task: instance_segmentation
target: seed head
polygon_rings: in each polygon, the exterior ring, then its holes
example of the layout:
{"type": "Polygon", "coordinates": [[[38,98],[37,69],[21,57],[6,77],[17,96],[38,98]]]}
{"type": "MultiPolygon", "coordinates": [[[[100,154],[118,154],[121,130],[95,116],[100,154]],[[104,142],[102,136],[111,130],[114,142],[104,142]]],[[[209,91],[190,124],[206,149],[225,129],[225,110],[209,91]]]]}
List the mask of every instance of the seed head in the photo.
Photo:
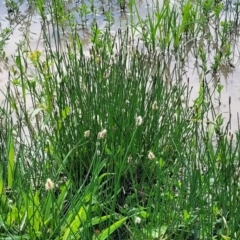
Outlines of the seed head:
{"type": "Polygon", "coordinates": [[[155,159],[155,156],[152,151],[149,151],[148,155],[148,159],[151,160],[155,159]]]}
{"type": "Polygon", "coordinates": [[[230,130],[229,129],[228,136],[228,141],[231,142],[232,141],[234,137],[234,133],[230,130]]]}
{"type": "Polygon", "coordinates": [[[47,178],[45,185],[45,189],[48,191],[52,190],[54,187],[54,182],[49,178],[47,178]]]}
{"type": "Polygon", "coordinates": [[[90,136],[90,130],[88,130],[84,132],[84,137],[86,138],[90,136]]]}
{"type": "Polygon", "coordinates": [[[128,156],[128,163],[132,163],[132,156],[130,156],[132,155],[128,156]]]}
{"type": "Polygon", "coordinates": [[[143,121],[142,117],[140,116],[139,115],[136,119],[136,125],[138,126],[142,125],[143,121]]]}
{"type": "Polygon", "coordinates": [[[141,222],[141,218],[137,216],[136,216],[134,220],[135,225],[136,224],[140,224],[141,222]]]}
{"type": "Polygon", "coordinates": [[[107,134],[107,130],[105,129],[102,130],[102,131],[98,133],[97,139],[100,139],[105,138],[106,134],[107,134]]]}
{"type": "Polygon", "coordinates": [[[154,101],[153,105],[152,103],[152,108],[153,110],[157,110],[158,108],[157,101],[154,101]]]}

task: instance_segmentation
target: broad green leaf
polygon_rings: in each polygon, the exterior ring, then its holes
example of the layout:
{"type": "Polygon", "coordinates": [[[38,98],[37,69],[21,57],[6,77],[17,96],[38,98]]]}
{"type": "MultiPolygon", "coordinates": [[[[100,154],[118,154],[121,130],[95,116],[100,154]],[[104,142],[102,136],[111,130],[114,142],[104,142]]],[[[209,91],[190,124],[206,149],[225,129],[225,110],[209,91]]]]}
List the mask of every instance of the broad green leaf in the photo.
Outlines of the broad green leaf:
{"type": "Polygon", "coordinates": [[[188,220],[190,217],[189,213],[185,210],[183,212],[184,221],[186,221],[184,222],[188,221],[188,220]]]}
{"type": "Polygon", "coordinates": [[[35,195],[33,200],[34,200],[33,206],[34,212],[32,220],[33,222],[33,226],[35,231],[39,231],[41,223],[41,219],[40,206],[39,195],[39,191],[36,191],[35,195]]]}
{"type": "Polygon", "coordinates": [[[67,181],[65,185],[65,187],[64,185],[61,189],[61,192],[57,199],[57,206],[59,206],[59,210],[61,210],[65,199],[68,193],[69,188],[70,184],[70,181],[67,181]]]}
{"type": "Polygon", "coordinates": [[[66,106],[65,109],[62,110],[61,113],[63,119],[65,119],[70,113],[71,112],[70,107],[66,106]]]}
{"type": "Polygon", "coordinates": [[[20,56],[16,56],[16,64],[19,69],[22,69],[21,59],[20,56]]]}
{"type": "Polygon", "coordinates": [[[88,193],[84,198],[84,202],[87,203],[92,199],[92,192],[88,193]]]}
{"type": "Polygon", "coordinates": [[[81,225],[82,223],[83,225],[85,221],[86,223],[87,217],[86,208],[82,206],[78,212],[78,213],[75,217],[75,218],[68,228],[67,229],[63,237],[64,240],[67,239],[73,235],[71,234],[75,235],[78,232],[81,225]]]}
{"type": "Polygon", "coordinates": [[[12,208],[7,217],[6,223],[11,226],[13,225],[11,224],[15,224],[19,221],[18,220],[20,214],[18,208],[17,209],[16,205],[15,203],[12,207],[12,208]]]}
{"type": "Polygon", "coordinates": [[[94,225],[95,225],[105,221],[110,218],[110,215],[105,215],[107,216],[97,217],[93,218],[91,222],[93,226],[94,225]]]}
{"type": "Polygon", "coordinates": [[[104,240],[108,238],[109,236],[110,235],[117,229],[122,226],[122,225],[128,218],[129,217],[125,217],[120,220],[111,225],[110,227],[102,231],[102,232],[98,237],[99,240],[104,240]]]}
{"type": "Polygon", "coordinates": [[[145,211],[141,211],[140,216],[141,214],[141,217],[145,219],[149,217],[149,213],[148,213],[145,211]]]}
{"type": "Polygon", "coordinates": [[[101,175],[100,175],[98,179],[98,183],[100,184],[102,180],[105,176],[114,175],[114,173],[105,173],[101,175]]]}
{"type": "Polygon", "coordinates": [[[14,176],[14,142],[12,136],[10,139],[9,149],[8,162],[8,188],[12,188],[13,184],[14,176]]]}
{"type": "Polygon", "coordinates": [[[231,240],[231,238],[227,236],[221,234],[222,239],[227,240],[231,240]]]}
{"type": "MultiPolygon", "coordinates": [[[[50,220],[52,215],[51,214],[52,200],[51,196],[51,192],[49,192],[45,203],[43,207],[44,207],[44,215],[43,217],[44,221],[44,225],[46,225],[49,220],[50,220]]],[[[60,211],[60,206],[59,209],[60,211]]]]}
{"type": "Polygon", "coordinates": [[[3,172],[3,167],[1,163],[0,165],[0,195],[2,195],[4,189],[4,185],[3,172]]]}

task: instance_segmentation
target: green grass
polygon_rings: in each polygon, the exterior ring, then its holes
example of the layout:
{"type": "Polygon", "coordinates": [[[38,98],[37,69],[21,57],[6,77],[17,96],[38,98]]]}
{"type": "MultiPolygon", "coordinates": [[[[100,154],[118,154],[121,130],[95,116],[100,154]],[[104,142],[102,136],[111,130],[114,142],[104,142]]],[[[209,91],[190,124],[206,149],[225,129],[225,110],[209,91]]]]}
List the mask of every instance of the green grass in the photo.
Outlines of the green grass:
{"type": "MultiPolygon", "coordinates": [[[[239,193],[239,145],[240,139],[239,132],[231,133],[231,115],[226,127],[222,114],[217,113],[213,99],[216,94],[221,102],[221,83],[212,86],[209,76],[213,79],[218,74],[221,65],[230,65],[233,59],[233,40],[232,23],[228,19],[220,20],[221,4],[211,1],[183,2],[179,9],[172,7],[167,1],[163,8],[159,6],[143,20],[137,12],[138,24],[131,18],[130,29],[120,31],[114,36],[110,35],[111,18],[105,30],[100,30],[96,24],[91,26],[91,44],[89,57],[84,52],[82,42],[75,29],[75,21],[60,0],[51,4],[38,0],[35,7],[42,17],[43,25],[44,49],[32,50],[27,43],[18,45],[18,51],[14,57],[15,65],[10,71],[8,90],[0,110],[0,239],[174,239],[178,240],[203,239],[240,239],[239,224],[240,220],[239,193]],[[184,82],[186,70],[187,56],[190,51],[196,57],[200,83],[198,94],[192,101],[189,80],[184,82]],[[215,38],[207,38],[211,44],[215,43],[218,47],[212,53],[213,61],[209,61],[207,50],[208,46],[201,43],[198,39],[210,33],[211,24],[215,24],[215,38]],[[131,38],[137,31],[142,35],[137,43],[129,46],[131,38]],[[63,31],[63,37],[67,34],[67,40],[59,41],[60,32],[65,26],[72,34],[63,31]],[[45,19],[44,8],[46,12],[50,12],[52,17],[50,23],[45,19]],[[53,28],[55,34],[51,42],[49,35],[53,28]],[[191,43],[192,48],[186,48],[191,43]]],[[[81,21],[86,22],[89,9],[84,5],[79,9],[81,21]]],[[[131,13],[138,10],[130,3],[131,13]]]]}

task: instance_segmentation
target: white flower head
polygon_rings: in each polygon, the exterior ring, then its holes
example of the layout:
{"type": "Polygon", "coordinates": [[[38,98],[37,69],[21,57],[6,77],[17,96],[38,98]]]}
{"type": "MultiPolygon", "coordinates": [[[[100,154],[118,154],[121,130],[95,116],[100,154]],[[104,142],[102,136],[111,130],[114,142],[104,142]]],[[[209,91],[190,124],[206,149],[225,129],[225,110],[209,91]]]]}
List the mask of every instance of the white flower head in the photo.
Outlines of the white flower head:
{"type": "Polygon", "coordinates": [[[231,142],[234,138],[234,132],[233,132],[230,130],[229,129],[228,136],[228,141],[231,142]]]}
{"type": "Polygon", "coordinates": [[[143,121],[143,120],[141,116],[137,116],[139,117],[136,117],[136,125],[138,126],[142,125],[143,121]]]}
{"type": "Polygon", "coordinates": [[[102,130],[102,131],[98,133],[97,139],[101,139],[105,138],[106,134],[107,134],[107,130],[105,129],[102,130]]]}
{"type": "Polygon", "coordinates": [[[158,108],[157,101],[154,101],[153,105],[152,103],[152,108],[153,110],[157,110],[158,108]]]}
{"type": "Polygon", "coordinates": [[[48,191],[52,190],[54,187],[54,182],[49,178],[47,178],[45,185],[45,189],[48,191]]]}
{"type": "Polygon", "coordinates": [[[209,204],[213,203],[212,202],[212,195],[210,194],[205,194],[204,196],[204,200],[209,204]]]}
{"type": "Polygon", "coordinates": [[[90,136],[90,130],[88,130],[84,132],[84,137],[86,138],[90,136]]]}
{"type": "Polygon", "coordinates": [[[123,207],[126,209],[128,209],[130,207],[126,204],[125,203],[123,207]]]}
{"type": "Polygon", "coordinates": [[[210,186],[213,186],[215,180],[213,179],[215,178],[210,178],[209,181],[210,186]]]}
{"type": "Polygon", "coordinates": [[[141,218],[137,216],[134,218],[134,223],[136,224],[140,224],[141,222],[141,218]]]}
{"type": "Polygon", "coordinates": [[[155,156],[152,151],[149,151],[148,155],[148,159],[151,160],[155,159],[155,156]]]}
{"type": "Polygon", "coordinates": [[[128,156],[128,163],[132,163],[132,156],[130,156],[132,155],[128,156]]]}
{"type": "Polygon", "coordinates": [[[178,118],[178,116],[175,112],[173,116],[173,121],[177,122],[178,118]]]}

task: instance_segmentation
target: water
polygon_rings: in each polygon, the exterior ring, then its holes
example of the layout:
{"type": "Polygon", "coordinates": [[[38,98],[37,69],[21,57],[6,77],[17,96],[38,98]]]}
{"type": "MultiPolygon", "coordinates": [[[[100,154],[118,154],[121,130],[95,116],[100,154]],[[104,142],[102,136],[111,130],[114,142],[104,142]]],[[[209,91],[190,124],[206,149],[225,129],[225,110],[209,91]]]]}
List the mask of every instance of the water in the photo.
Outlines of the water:
{"type": "MultiPolygon", "coordinates": [[[[42,24],[40,16],[26,3],[21,4],[18,13],[9,13],[3,2],[0,2],[0,23],[1,29],[8,27],[14,30],[7,43],[4,48],[8,60],[7,64],[0,63],[0,87],[3,93],[0,93],[0,103],[4,98],[4,94],[9,77],[9,71],[14,64],[14,59],[17,54],[17,45],[27,40],[31,50],[42,50],[44,45],[42,33],[42,24]]],[[[234,68],[222,65],[214,78],[210,73],[207,77],[209,82],[214,86],[217,82],[224,86],[221,95],[221,104],[219,104],[218,94],[215,94],[212,99],[216,108],[216,113],[222,113],[226,124],[231,116],[231,123],[230,127],[233,132],[238,129],[237,115],[240,110],[240,82],[238,77],[240,73],[239,56],[239,47],[237,43],[240,41],[238,33],[234,39],[230,40],[234,47],[234,55],[233,62],[234,68]],[[231,97],[231,109],[229,109],[229,100],[231,97]]],[[[116,1],[105,2],[101,1],[95,3],[95,9],[94,14],[90,13],[86,14],[86,21],[83,21],[79,13],[79,6],[82,6],[81,3],[68,1],[68,10],[77,20],[78,24],[77,28],[81,39],[85,47],[85,53],[89,55],[90,39],[90,33],[89,29],[91,25],[97,23],[100,29],[104,29],[108,23],[106,20],[109,16],[112,20],[111,27],[113,36],[119,28],[125,29],[129,24],[130,19],[128,10],[124,12],[120,8],[116,1]],[[106,15],[106,12],[112,13],[110,15],[106,15]]],[[[190,88],[192,88],[191,103],[198,95],[200,78],[199,73],[199,63],[196,63],[196,59],[194,56],[193,46],[190,46],[187,56],[188,60],[184,67],[185,73],[182,77],[185,82],[189,79],[190,88]]],[[[217,41],[214,26],[209,25],[207,31],[213,39],[209,46],[209,51],[207,55],[209,64],[214,61],[213,57],[218,48],[213,44],[217,41]]],[[[146,1],[138,1],[137,4],[139,14],[143,19],[147,14],[151,10],[155,3],[146,1]]],[[[169,68],[170,73],[175,65],[174,57],[167,56],[169,68]]],[[[226,19],[226,13],[229,21],[233,19],[234,15],[230,11],[226,12],[222,11],[222,20],[226,19]]],[[[196,41],[202,41],[203,45],[207,46],[209,37],[204,37],[196,41]]],[[[137,23],[137,17],[135,12],[132,22],[137,23]]],[[[85,4],[91,8],[90,2],[85,4]]],[[[136,38],[140,35],[136,33],[136,38]]],[[[60,35],[60,38],[64,36],[60,35]]],[[[232,7],[234,2],[232,2],[232,7]]]]}

